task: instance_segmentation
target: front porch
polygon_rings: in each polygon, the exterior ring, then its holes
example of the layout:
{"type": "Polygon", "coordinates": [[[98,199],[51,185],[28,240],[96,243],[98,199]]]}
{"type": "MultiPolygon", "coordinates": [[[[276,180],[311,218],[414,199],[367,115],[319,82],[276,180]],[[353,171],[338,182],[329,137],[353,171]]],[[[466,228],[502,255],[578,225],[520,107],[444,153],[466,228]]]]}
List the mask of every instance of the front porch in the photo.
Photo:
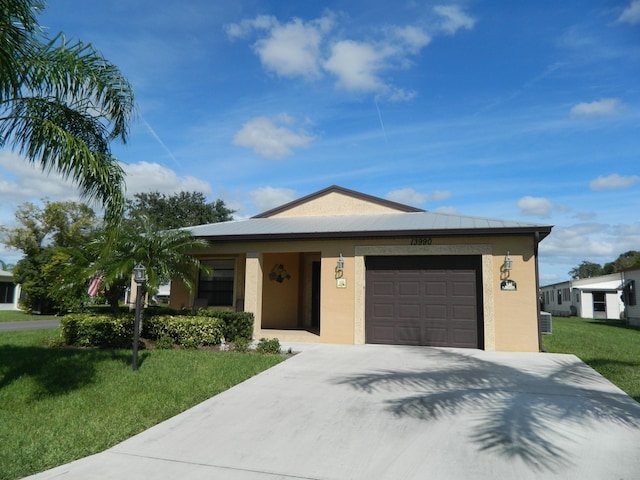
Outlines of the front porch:
{"type": "Polygon", "coordinates": [[[320,343],[320,338],[319,333],[313,333],[313,332],[300,329],[279,329],[263,328],[254,330],[254,340],[257,341],[263,338],[271,339],[276,338],[282,343],[320,343]]]}

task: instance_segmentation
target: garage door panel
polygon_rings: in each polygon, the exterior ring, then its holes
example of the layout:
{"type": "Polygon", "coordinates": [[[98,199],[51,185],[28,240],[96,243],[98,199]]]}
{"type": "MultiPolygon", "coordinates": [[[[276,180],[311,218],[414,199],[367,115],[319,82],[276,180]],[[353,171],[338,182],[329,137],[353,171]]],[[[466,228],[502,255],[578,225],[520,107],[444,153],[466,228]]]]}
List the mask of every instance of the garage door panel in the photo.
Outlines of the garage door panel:
{"type": "Polygon", "coordinates": [[[401,296],[419,296],[421,291],[421,285],[419,281],[399,281],[398,284],[398,294],[401,296]]]}
{"type": "Polygon", "coordinates": [[[395,330],[393,326],[390,325],[384,326],[375,325],[371,330],[372,334],[372,339],[369,343],[395,344],[394,334],[395,330]]]}
{"type": "Polygon", "coordinates": [[[373,315],[377,318],[383,318],[390,319],[394,318],[394,304],[384,303],[376,303],[373,307],[373,315]]]}
{"type": "Polygon", "coordinates": [[[376,280],[372,286],[373,294],[376,296],[393,296],[395,293],[395,285],[393,281],[388,281],[376,280]]]}
{"type": "Polygon", "coordinates": [[[471,320],[475,320],[477,317],[475,305],[453,305],[451,308],[451,320],[455,322],[457,320],[461,320],[465,321],[471,320]]]}
{"type": "Polygon", "coordinates": [[[430,296],[446,296],[447,286],[446,282],[442,281],[437,281],[429,280],[424,282],[425,288],[425,295],[430,296]]]}
{"type": "Polygon", "coordinates": [[[480,257],[368,257],[366,261],[367,276],[365,332],[367,343],[392,343],[396,344],[446,346],[477,348],[482,345],[481,337],[480,300],[482,296],[480,274],[481,264],[480,257]]]}
{"type": "Polygon", "coordinates": [[[419,319],[422,317],[421,313],[421,309],[420,305],[416,304],[398,304],[398,317],[401,319],[419,319]]]}

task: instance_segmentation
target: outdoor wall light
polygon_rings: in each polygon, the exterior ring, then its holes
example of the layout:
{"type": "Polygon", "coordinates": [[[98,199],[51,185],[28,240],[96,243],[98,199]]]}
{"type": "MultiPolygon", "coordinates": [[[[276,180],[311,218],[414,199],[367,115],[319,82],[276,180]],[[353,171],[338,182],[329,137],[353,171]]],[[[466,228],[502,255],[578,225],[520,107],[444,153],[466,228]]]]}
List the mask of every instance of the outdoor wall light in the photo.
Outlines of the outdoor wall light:
{"type": "Polygon", "coordinates": [[[336,273],[342,273],[344,269],[344,259],[342,254],[340,253],[339,257],[337,261],[336,269],[336,273]]]}
{"type": "Polygon", "coordinates": [[[510,252],[508,251],[504,259],[504,269],[505,271],[509,271],[512,270],[512,260],[510,256],[510,252]]]}

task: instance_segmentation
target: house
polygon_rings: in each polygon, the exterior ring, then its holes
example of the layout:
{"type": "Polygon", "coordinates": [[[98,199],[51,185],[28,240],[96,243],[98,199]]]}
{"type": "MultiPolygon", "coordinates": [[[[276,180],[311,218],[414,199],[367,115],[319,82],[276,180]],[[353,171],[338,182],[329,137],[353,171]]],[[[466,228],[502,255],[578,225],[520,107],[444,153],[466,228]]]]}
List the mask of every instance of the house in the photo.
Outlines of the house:
{"type": "Polygon", "coordinates": [[[19,310],[18,303],[20,296],[20,285],[14,284],[13,275],[11,272],[0,270],[0,310],[19,310]]]}
{"type": "Polygon", "coordinates": [[[170,307],[180,308],[193,306],[251,312],[255,315],[254,338],[276,338],[286,341],[356,344],[373,343],[441,346],[510,351],[539,351],[537,260],[538,245],[551,231],[551,226],[429,212],[336,186],[332,186],[248,219],[191,227],[192,236],[210,241],[209,249],[197,254],[202,263],[212,268],[212,274],[200,273],[192,294],[176,279],[171,284],[170,307]]]}
{"type": "Polygon", "coordinates": [[[622,287],[623,295],[623,299],[625,306],[625,317],[629,325],[640,327],[640,306],[638,303],[636,286],[640,285],[640,266],[630,268],[624,269],[621,273],[623,277],[622,287]]]}
{"type": "Polygon", "coordinates": [[[562,282],[541,287],[540,292],[543,309],[557,316],[567,316],[574,315],[579,317],[588,318],[619,320],[626,317],[625,310],[635,306],[635,281],[633,276],[639,276],[638,269],[599,276],[562,282]]]}

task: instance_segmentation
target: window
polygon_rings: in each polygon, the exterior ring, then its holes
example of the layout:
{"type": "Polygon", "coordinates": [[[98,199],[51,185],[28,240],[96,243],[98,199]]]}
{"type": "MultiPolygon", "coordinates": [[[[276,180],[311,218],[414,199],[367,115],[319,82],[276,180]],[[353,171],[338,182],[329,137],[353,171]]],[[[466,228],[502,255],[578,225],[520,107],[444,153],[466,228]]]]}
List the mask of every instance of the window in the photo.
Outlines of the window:
{"type": "Polygon", "coordinates": [[[562,304],[562,292],[563,291],[559,290],[557,292],[557,304],[560,305],[562,304]]]}
{"type": "Polygon", "coordinates": [[[235,260],[231,259],[220,259],[203,261],[201,263],[212,270],[210,274],[206,274],[201,271],[199,276],[198,291],[198,299],[207,299],[209,306],[233,306],[234,302],[234,290],[235,260]]]}
{"type": "Polygon", "coordinates": [[[0,282],[0,303],[13,304],[14,302],[14,297],[15,285],[12,283],[4,282],[0,282]]]}

